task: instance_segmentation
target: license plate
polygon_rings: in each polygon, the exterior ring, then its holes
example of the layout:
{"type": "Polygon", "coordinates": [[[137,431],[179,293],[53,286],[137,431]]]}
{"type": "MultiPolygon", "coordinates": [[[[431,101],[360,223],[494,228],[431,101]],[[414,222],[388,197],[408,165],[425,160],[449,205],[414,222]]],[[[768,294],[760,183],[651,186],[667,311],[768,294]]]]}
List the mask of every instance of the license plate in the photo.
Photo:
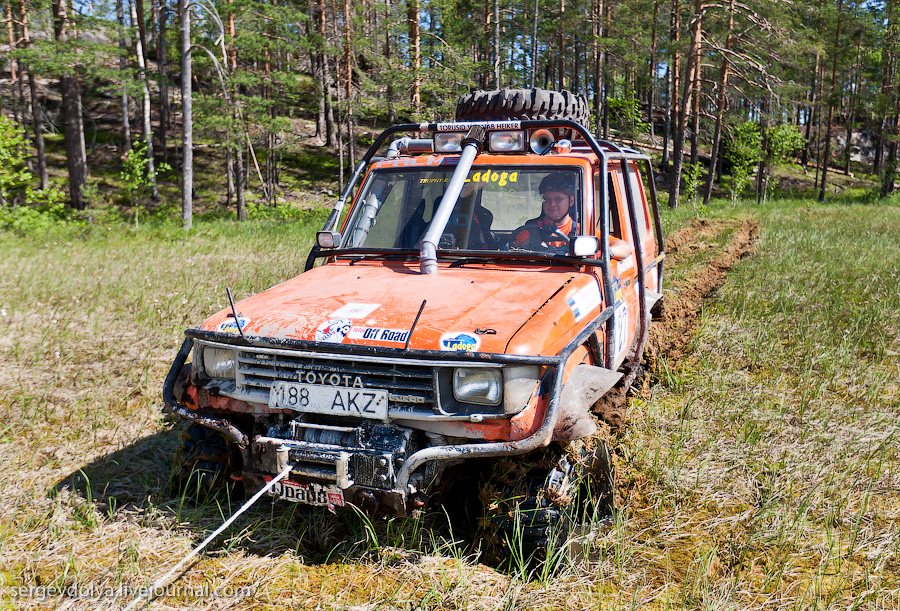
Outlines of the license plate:
{"type": "MultiPolygon", "coordinates": [[[[333,506],[340,507],[344,506],[343,490],[334,485],[324,485],[313,483],[302,484],[283,479],[274,485],[268,494],[286,500],[316,506],[333,506]]],[[[267,482],[272,478],[266,478],[267,482]]]]}
{"type": "Polygon", "coordinates": [[[388,403],[388,390],[370,389],[276,381],[270,389],[269,408],[288,408],[303,412],[349,416],[383,420],[387,419],[388,403]]]}

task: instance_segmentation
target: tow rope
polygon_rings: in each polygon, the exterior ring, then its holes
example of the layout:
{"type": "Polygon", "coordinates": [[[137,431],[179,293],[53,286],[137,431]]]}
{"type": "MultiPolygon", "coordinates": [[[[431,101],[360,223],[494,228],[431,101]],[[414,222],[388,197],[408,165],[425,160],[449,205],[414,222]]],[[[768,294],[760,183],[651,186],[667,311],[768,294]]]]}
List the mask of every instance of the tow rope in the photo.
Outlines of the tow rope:
{"type": "Polygon", "coordinates": [[[294,465],[288,465],[284,470],[271,480],[203,541],[165,574],[154,582],[150,587],[143,591],[122,611],[133,611],[143,599],[147,598],[148,606],[156,596],[156,594],[169,584],[168,580],[184,566],[187,561],[194,557],[226,529],[242,514],[264,495],[270,491],[273,486],[288,475],[294,465]]]}

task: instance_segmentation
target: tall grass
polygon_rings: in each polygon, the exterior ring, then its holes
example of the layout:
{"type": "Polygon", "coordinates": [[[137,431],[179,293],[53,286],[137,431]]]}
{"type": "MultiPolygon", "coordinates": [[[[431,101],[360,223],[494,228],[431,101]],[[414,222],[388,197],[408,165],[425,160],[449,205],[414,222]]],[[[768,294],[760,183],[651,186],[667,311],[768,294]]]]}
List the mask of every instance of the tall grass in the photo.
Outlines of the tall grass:
{"type": "MultiPolygon", "coordinates": [[[[598,534],[592,548],[541,579],[498,573],[477,563],[473,548],[434,514],[414,520],[372,518],[265,500],[243,516],[157,605],[184,608],[240,608],[499,609],[893,609],[900,598],[900,479],[898,472],[900,390],[900,209],[895,207],[819,205],[809,202],[775,202],[764,208],[739,208],[738,215],[757,217],[765,226],[758,254],[737,266],[704,311],[688,357],[664,362],[650,394],[634,398],[618,449],[622,508],[610,530],[598,534]]],[[[188,235],[171,226],[59,228],[35,236],[0,235],[0,608],[99,608],[107,599],[66,597],[62,586],[141,586],[164,572],[242,501],[224,498],[193,506],[166,490],[169,460],[178,436],[159,415],[159,388],[184,330],[225,305],[225,285],[241,298],[300,272],[318,222],[237,224],[210,220],[188,235]]],[[[708,230],[668,268],[670,282],[685,282],[731,239],[728,231],[708,230]]],[[[694,218],[688,208],[664,217],[669,232],[694,218]]],[[[733,215],[730,204],[703,212],[714,219],[733,215]]],[[[128,599],[116,598],[105,606],[122,607],[128,599]]]]}

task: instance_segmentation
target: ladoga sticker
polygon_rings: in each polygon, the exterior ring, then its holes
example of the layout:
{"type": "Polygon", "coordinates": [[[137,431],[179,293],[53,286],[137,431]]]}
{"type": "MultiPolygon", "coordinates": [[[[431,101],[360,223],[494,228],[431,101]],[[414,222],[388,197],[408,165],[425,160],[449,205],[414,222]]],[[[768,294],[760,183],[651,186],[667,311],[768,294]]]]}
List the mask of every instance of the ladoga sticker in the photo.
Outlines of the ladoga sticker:
{"type": "Polygon", "coordinates": [[[316,341],[332,343],[341,343],[345,338],[352,327],[352,323],[350,319],[331,319],[321,324],[316,331],[316,341]]]}
{"type": "Polygon", "coordinates": [[[349,339],[358,339],[379,341],[384,342],[405,343],[409,336],[409,330],[358,326],[353,326],[348,334],[349,339]]]}
{"type": "Polygon", "coordinates": [[[450,332],[442,335],[440,339],[440,345],[441,349],[451,351],[459,351],[472,352],[477,350],[480,345],[480,338],[472,334],[461,332],[450,332]]]}
{"type": "Polygon", "coordinates": [[[249,323],[251,319],[244,317],[239,317],[236,324],[235,319],[231,318],[219,324],[216,330],[222,332],[236,334],[239,332],[238,323],[240,324],[240,329],[243,330],[249,323]]]}
{"type": "Polygon", "coordinates": [[[580,321],[590,312],[601,304],[601,296],[598,284],[592,282],[576,292],[569,298],[566,301],[573,313],[576,322],[580,321]]]}

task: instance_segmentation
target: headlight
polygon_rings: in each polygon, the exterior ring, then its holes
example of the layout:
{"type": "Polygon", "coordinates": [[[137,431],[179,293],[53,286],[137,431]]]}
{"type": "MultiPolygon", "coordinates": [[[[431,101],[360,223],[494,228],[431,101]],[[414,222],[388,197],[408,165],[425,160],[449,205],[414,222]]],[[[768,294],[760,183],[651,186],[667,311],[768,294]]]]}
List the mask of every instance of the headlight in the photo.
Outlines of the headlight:
{"type": "Polygon", "coordinates": [[[501,376],[500,369],[458,368],[453,371],[453,390],[455,398],[459,401],[484,405],[499,405],[501,398],[501,376]]]}
{"type": "Polygon", "coordinates": [[[212,378],[225,379],[233,379],[235,375],[235,352],[232,350],[208,347],[203,349],[203,361],[204,369],[207,375],[212,378]]]}
{"type": "Polygon", "coordinates": [[[540,366],[525,365],[523,366],[512,366],[504,368],[504,413],[510,415],[518,413],[526,406],[534,391],[540,375],[540,366]]]}

